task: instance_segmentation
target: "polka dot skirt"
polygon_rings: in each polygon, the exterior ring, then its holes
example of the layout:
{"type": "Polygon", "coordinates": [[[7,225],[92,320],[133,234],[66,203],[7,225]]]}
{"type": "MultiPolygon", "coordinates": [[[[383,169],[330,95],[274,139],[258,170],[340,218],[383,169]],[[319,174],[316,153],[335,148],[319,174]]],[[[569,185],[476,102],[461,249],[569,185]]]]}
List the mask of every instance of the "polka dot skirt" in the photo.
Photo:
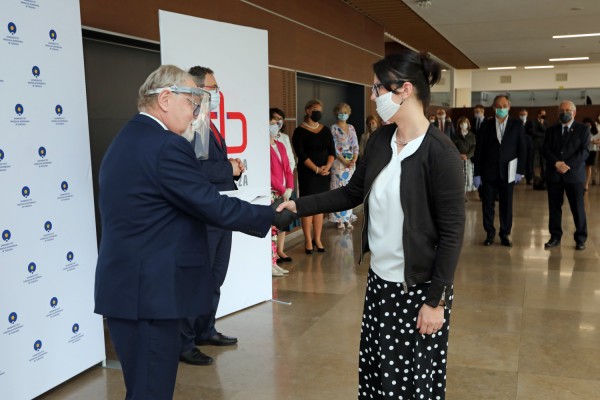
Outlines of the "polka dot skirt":
{"type": "Polygon", "coordinates": [[[362,323],[359,358],[359,400],[374,399],[414,399],[437,400],[445,399],[446,363],[448,344],[450,310],[445,309],[445,321],[442,329],[433,335],[421,335],[416,328],[418,313],[425,300],[429,284],[422,284],[410,287],[407,294],[399,283],[384,281],[370,269],[369,274],[362,323]]]}

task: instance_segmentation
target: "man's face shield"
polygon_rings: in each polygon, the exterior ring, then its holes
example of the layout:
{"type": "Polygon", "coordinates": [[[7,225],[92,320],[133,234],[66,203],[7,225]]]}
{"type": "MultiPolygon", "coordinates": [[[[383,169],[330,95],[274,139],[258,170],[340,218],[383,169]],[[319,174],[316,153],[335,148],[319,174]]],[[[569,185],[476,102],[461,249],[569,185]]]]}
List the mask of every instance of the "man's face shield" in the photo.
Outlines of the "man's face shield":
{"type": "Polygon", "coordinates": [[[195,87],[182,87],[174,85],[169,87],[165,87],[148,90],[144,95],[154,95],[160,94],[163,90],[168,90],[173,93],[178,94],[188,94],[191,96],[186,96],[186,98],[191,104],[193,108],[193,115],[196,120],[199,117],[203,109],[207,109],[209,107],[204,104],[210,104],[210,93],[203,89],[195,87]]]}

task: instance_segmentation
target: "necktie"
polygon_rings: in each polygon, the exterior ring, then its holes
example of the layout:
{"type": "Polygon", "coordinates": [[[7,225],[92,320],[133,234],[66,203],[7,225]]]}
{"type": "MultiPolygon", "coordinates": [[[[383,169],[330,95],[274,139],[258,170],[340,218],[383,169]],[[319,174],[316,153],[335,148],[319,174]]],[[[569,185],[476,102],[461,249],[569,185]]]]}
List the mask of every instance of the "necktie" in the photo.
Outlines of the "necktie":
{"type": "Polygon", "coordinates": [[[476,126],[476,130],[479,130],[480,126],[480,120],[481,119],[477,118],[476,126]]]}
{"type": "Polygon", "coordinates": [[[440,120],[440,129],[443,133],[444,131],[444,122],[441,118],[440,120]]]}
{"type": "Polygon", "coordinates": [[[568,126],[564,126],[563,129],[562,135],[563,137],[567,134],[568,134],[569,129],[568,126]]]}

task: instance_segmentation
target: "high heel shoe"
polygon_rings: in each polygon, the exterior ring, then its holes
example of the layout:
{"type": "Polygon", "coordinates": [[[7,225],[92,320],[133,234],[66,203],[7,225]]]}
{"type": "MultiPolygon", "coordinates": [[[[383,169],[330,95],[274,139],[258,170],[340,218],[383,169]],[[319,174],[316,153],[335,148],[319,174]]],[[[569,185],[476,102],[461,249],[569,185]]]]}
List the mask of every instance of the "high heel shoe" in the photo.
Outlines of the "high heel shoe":
{"type": "Polygon", "coordinates": [[[314,253],[314,249],[309,249],[305,248],[306,255],[307,254],[312,254],[314,253]]]}
{"type": "Polygon", "coordinates": [[[316,240],[315,242],[314,238],[312,242],[314,247],[316,247],[316,248],[319,253],[323,253],[326,252],[325,248],[323,247],[319,248],[316,244],[316,240]]]}

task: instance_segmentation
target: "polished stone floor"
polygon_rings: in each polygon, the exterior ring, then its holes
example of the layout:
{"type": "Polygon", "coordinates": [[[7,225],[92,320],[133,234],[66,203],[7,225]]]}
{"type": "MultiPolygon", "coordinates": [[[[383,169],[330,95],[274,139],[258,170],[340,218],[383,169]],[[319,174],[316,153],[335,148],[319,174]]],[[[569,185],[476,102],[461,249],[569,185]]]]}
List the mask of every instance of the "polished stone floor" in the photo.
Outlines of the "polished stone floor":
{"type": "MultiPolygon", "coordinates": [[[[600,264],[599,260],[600,226],[600,186],[592,186],[586,197],[589,237],[586,251],[575,251],[572,235],[574,229],[568,205],[564,206],[563,227],[565,234],[560,248],[545,251],[542,244],[549,239],[546,192],[533,191],[529,185],[516,187],[513,235],[514,247],[510,249],[496,244],[488,248],[482,245],[485,236],[481,226],[481,204],[474,193],[469,194],[465,240],[455,279],[455,299],[452,314],[448,368],[447,400],[514,399],[600,399],[600,264]]],[[[295,259],[289,266],[290,276],[273,280],[273,297],[292,305],[268,302],[219,320],[218,327],[224,333],[239,336],[240,342],[236,348],[202,347],[204,351],[215,358],[215,364],[207,367],[196,367],[180,364],[175,399],[239,400],[324,399],[355,399],[357,390],[357,357],[363,297],[368,263],[358,266],[359,230],[340,232],[330,223],[325,229],[324,244],[328,251],[323,254],[304,255],[303,242],[290,239],[288,254],[295,259]]],[[[123,399],[125,392],[120,370],[95,367],[44,395],[38,399],[123,399]]]]}

